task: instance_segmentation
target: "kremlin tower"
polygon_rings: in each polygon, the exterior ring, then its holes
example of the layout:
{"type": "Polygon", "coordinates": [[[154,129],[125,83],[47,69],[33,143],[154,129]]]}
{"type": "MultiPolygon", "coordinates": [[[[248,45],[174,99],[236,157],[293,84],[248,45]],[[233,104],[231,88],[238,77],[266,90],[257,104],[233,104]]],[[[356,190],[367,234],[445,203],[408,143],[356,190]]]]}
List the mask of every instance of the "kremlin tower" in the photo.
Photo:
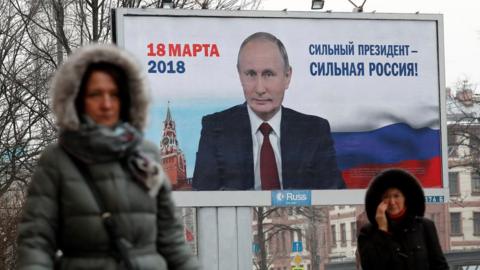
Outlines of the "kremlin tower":
{"type": "Polygon", "coordinates": [[[176,134],[176,129],[175,122],[172,117],[169,105],[168,104],[166,117],[164,121],[163,134],[160,143],[162,165],[165,172],[168,176],[172,184],[173,190],[191,190],[191,183],[187,180],[186,169],[186,164],[185,157],[181,149],[180,149],[176,134]]]}

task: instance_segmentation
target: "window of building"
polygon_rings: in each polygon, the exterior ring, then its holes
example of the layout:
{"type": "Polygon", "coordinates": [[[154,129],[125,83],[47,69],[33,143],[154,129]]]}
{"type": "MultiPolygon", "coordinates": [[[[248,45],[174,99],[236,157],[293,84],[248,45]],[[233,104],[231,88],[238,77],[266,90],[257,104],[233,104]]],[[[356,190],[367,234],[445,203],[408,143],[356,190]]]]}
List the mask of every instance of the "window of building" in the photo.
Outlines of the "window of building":
{"type": "Polygon", "coordinates": [[[480,195],[480,175],[476,172],[471,174],[471,183],[472,195],[480,195]]]}
{"type": "Polygon", "coordinates": [[[351,233],[351,243],[352,245],[356,245],[357,231],[356,233],[357,225],[355,221],[350,223],[351,233]]]}
{"type": "Polygon", "coordinates": [[[303,246],[305,250],[305,251],[310,252],[311,248],[310,245],[311,243],[309,235],[307,235],[309,234],[305,235],[305,242],[303,246]]]}
{"type": "Polygon", "coordinates": [[[290,242],[293,243],[295,241],[294,236],[294,231],[292,230],[288,231],[290,232],[290,242]]]}
{"type": "Polygon", "coordinates": [[[451,214],[450,212],[451,228],[451,235],[462,235],[462,226],[461,217],[461,213],[457,212],[452,212],[451,214]]]}
{"type": "Polygon", "coordinates": [[[453,134],[449,133],[447,137],[448,137],[447,142],[448,140],[448,156],[453,158],[458,157],[458,148],[456,136],[453,134]]]}
{"type": "Polygon", "coordinates": [[[449,172],[449,188],[450,196],[459,196],[460,194],[459,189],[460,191],[459,184],[459,173],[457,172],[449,172]]]}
{"type": "Polygon", "coordinates": [[[480,212],[474,212],[473,215],[473,234],[476,236],[480,236],[480,212]]]}
{"type": "Polygon", "coordinates": [[[340,228],[341,246],[345,246],[347,245],[346,240],[346,225],[347,224],[343,223],[341,225],[340,223],[340,228]]]}
{"type": "Polygon", "coordinates": [[[297,241],[303,241],[302,238],[302,231],[299,229],[296,230],[297,237],[297,241]]]}
{"type": "Polygon", "coordinates": [[[336,226],[335,225],[331,225],[331,234],[332,246],[335,247],[337,246],[336,228],[336,226]]]}
{"type": "Polygon", "coordinates": [[[281,235],[277,234],[275,236],[275,244],[274,242],[275,247],[275,251],[277,254],[280,253],[281,249],[280,236],[281,235]]]}

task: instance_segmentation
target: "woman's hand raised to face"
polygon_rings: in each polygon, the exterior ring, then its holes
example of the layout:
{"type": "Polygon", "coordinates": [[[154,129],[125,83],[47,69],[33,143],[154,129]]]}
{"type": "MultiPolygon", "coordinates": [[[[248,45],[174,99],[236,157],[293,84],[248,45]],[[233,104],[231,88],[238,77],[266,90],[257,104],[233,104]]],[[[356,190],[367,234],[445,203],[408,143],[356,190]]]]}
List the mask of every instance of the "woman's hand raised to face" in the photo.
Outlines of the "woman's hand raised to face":
{"type": "Polygon", "coordinates": [[[386,212],[388,205],[387,201],[384,200],[378,205],[375,218],[378,225],[378,228],[383,231],[388,232],[388,224],[386,214],[386,212]]]}

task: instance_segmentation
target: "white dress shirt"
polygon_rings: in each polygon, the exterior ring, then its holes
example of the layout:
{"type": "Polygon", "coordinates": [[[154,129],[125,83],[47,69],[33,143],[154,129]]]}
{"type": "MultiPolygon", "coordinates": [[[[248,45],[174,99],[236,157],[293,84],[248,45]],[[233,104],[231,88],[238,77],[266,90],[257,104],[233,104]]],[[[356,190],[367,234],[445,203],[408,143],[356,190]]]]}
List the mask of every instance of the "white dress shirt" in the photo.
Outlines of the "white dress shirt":
{"type": "Polygon", "coordinates": [[[264,121],[255,114],[251,108],[247,104],[248,113],[250,121],[252,135],[253,153],[254,175],[254,190],[262,190],[261,186],[260,169],[260,152],[263,141],[263,134],[259,130],[260,125],[265,122],[271,126],[273,130],[270,134],[269,137],[274,153],[276,161],[279,178],[280,186],[282,189],[282,169],[280,139],[280,130],[282,110],[281,108],[269,121],[264,121]]]}

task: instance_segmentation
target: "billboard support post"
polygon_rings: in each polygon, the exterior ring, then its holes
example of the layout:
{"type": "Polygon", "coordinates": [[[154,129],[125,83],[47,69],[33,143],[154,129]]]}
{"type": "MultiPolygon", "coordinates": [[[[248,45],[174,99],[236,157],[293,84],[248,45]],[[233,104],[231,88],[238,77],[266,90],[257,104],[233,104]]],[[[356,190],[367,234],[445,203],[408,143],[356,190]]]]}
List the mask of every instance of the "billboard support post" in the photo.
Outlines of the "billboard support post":
{"type": "Polygon", "coordinates": [[[197,213],[198,227],[198,252],[201,265],[206,269],[218,270],[222,269],[241,270],[248,270],[252,269],[252,253],[251,249],[252,241],[252,215],[250,207],[206,207],[198,209],[197,213]]]}

